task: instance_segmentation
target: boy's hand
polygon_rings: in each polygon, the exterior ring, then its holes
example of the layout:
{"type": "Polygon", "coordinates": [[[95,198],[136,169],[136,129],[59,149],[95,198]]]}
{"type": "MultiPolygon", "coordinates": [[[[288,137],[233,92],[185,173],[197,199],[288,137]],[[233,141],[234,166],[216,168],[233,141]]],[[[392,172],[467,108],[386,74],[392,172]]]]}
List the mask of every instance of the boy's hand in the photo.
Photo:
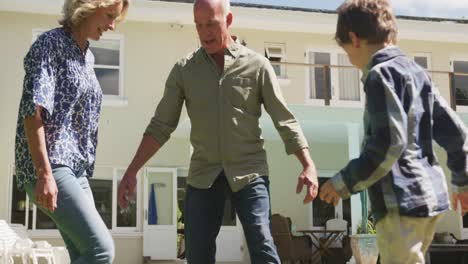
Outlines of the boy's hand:
{"type": "Polygon", "coordinates": [[[455,211],[458,207],[458,201],[460,201],[461,207],[461,213],[463,217],[468,211],[468,192],[460,193],[453,192],[452,195],[452,205],[455,211]]]}
{"type": "Polygon", "coordinates": [[[338,193],[336,191],[331,181],[332,180],[329,180],[325,182],[320,189],[320,191],[319,195],[320,199],[326,202],[326,203],[333,204],[335,207],[339,203],[340,197],[338,193]]]}

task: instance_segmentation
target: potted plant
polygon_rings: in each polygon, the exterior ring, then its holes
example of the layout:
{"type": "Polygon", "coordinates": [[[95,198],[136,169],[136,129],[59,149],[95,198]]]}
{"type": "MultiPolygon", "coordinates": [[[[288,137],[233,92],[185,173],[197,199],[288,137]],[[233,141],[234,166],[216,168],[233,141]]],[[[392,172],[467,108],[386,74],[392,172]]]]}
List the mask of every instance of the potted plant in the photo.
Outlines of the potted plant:
{"type": "Polygon", "coordinates": [[[376,264],[378,257],[379,253],[377,241],[376,232],[373,222],[369,219],[367,191],[360,192],[362,211],[362,219],[361,223],[358,227],[357,234],[350,236],[352,253],[357,264],[376,264]]]}

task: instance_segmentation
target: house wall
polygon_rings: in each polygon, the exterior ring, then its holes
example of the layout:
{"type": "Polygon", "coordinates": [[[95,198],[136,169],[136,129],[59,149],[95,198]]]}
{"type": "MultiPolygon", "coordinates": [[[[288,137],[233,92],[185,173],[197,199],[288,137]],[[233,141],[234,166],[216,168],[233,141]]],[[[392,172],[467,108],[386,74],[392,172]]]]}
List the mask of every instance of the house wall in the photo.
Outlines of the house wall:
{"type": "MultiPolygon", "coordinates": [[[[172,25],[167,23],[157,23],[128,21],[118,26],[117,33],[124,35],[124,91],[129,104],[120,107],[112,106],[104,106],[102,111],[97,159],[97,166],[126,167],[132,158],[139,143],[143,132],[155,108],[163,93],[164,83],[172,65],[181,57],[198,47],[196,34],[193,26],[172,25]]],[[[57,26],[58,16],[52,16],[7,12],[0,12],[0,31],[2,39],[0,53],[3,63],[0,63],[0,155],[0,218],[8,219],[11,167],[14,162],[14,141],[18,104],[21,97],[23,72],[22,61],[31,44],[33,28],[47,29],[57,26]]],[[[294,195],[297,181],[301,167],[294,156],[286,156],[282,142],[272,139],[265,142],[270,166],[272,202],[272,212],[279,212],[290,216],[297,227],[308,228],[310,214],[306,206],[301,203],[305,193],[294,195]]],[[[331,34],[290,33],[236,28],[234,19],[233,33],[246,41],[248,47],[262,53],[266,42],[285,42],[287,61],[305,63],[304,53],[306,49],[317,47],[330,47],[338,50],[331,34]]],[[[431,52],[432,68],[439,70],[450,70],[449,57],[453,54],[468,54],[467,45],[421,41],[400,40],[400,45],[405,52],[431,52]]],[[[328,171],[337,171],[349,160],[347,142],[325,143],[316,138],[309,138],[311,145],[311,154],[319,170],[328,171]]],[[[160,152],[146,164],[152,167],[187,167],[189,162],[189,144],[187,138],[172,138],[160,152]]],[[[305,68],[298,66],[287,66],[287,72],[290,83],[282,86],[284,95],[288,104],[305,104],[305,68]]],[[[141,233],[130,237],[126,237],[115,235],[118,263],[140,263],[142,253],[142,244],[141,233]]],[[[442,230],[453,230],[455,221],[460,225],[460,218],[452,215],[446,217],[438,228],[442,230]]],[[[437,75],[433,77],[439,85],[442,95],[449,99],[449,94],[446,77],[437,75]]],[[[338,115],[347,116],[347,109],[343,109],[338,115]]],[[[113,175],[103,174],[99,177],[111,179],[113,175]]],[[[51,239],[59,244],[59,239],[51,239]]]]}
{"type": "MultiPolygon", "coordinates": [[[[452,67],[450,63],[452,57],[456,57],[460,58],[461,56],[468,57],[468,52],[467,45],[462,43],[458,44],[454,43],[450,44],[431,41],[423,41],[425,42],[410,40],[401,40],[399,43],[406,54],[423,53],[428,53],[431,55],[432,65],[432,69],[438,71],[452,71],[452,67]]],[[[441,93],[447,100],[450,98],[448,75],[443,73],[433,73],[432,77],[434,81],[438,86],[441,93]]]]}

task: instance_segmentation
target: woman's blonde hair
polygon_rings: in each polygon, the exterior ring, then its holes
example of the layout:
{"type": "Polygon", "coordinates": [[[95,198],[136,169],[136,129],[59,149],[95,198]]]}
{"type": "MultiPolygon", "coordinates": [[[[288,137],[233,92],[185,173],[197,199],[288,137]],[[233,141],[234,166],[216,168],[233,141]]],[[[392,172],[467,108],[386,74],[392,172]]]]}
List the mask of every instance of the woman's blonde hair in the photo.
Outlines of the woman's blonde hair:
{"type": "Polygon", "coordinates": [[[59,24],[69,28],[80,25],[82,21],[91,15],[95,12],[97,8],[111,6],[115,4],[121,3],[123,4],[122,11],[120,15],[117,19],[117,21],[122,21],[125,17],[127,13],[130,2],[130,0],[65,0],[63,7],[63,16],[61,20],[59,20],[59,24]]]}

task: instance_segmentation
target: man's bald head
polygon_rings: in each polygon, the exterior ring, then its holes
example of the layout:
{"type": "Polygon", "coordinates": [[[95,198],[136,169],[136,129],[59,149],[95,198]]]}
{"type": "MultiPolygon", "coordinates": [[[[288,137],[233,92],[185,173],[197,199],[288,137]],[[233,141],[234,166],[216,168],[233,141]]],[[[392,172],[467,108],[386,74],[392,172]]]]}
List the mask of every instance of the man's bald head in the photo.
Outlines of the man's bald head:
{"type": "Polygon", "coordinates": [[[194,14],[194,20],[199,38],[202,46],[209,55],[217,54],[224,55],[224,49],[228,47],[232,40],[229,30],[233,18],[232,14],[229,10],[229,0],[195,0],[193,12],[194,14]]]}
{"type": "Polygon", "coordinates": [[[230,12],[230,0],[195,0],[194,3],[194,9],[199,8],[205,8],[207,7],[215,9],[220,8],[222,9],[223,16],[226,17],[230,12]]]}

